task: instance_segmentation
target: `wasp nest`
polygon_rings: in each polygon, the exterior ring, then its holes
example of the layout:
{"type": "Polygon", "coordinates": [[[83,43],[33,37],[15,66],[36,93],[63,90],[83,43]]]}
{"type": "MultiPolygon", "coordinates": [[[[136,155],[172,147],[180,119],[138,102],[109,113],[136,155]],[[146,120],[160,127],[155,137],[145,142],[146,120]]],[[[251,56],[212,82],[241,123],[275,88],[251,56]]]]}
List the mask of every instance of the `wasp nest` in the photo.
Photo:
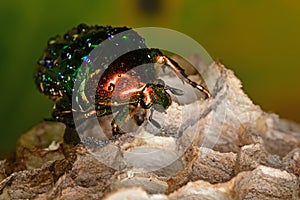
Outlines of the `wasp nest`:
{"type": "MultiPolygon", "coordinates": [[[[300,149],[300,126],[291,122],[281,119],[277,115],[264,112],[245,95],[241,88],[241,83],[232,72],[219,63],[215,63],[203,72],[207,85],[212,94],[211,98],[181,105],[175,100],[167,112],[155,115],[154,119],[158,122],[164,123],[164,130],[158,131],[150,123],[143,126],[137,135],[125,135],[114,141],[106,144],[101,144],[91,138],[85,138],[82,143],[75,146],[64,142],[63,133],[70,131],[65,125],[55,122],[42,122],[25,134],[21,136],[18,142],[15,158],[7,158],[0,161],[1,168],[0,175],[0,199],[104,199],[109,200],[126,199],[153,200],[194,199],[228,200],[239,199],[299,199],[300,149]]],[[[93,127],[88,130],[93,132],[93,127]]]]}

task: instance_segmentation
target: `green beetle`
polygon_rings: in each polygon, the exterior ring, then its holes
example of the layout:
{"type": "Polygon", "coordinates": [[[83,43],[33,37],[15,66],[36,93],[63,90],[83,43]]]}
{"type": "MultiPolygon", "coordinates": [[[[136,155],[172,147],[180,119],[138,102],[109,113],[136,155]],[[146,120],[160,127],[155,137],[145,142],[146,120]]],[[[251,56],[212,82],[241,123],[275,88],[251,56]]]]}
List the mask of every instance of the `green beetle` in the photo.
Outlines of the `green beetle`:
{"type": "MultiPolygon", "coordinates": [[[[144,118],[137,115],[139,109],[145,109],[156,110],[160,112],[165,112],[172,102],[170,95],[168,91],[176,95],[183,95],[184,91],[168,86],[162,80],[157,79],[155,70],[154,63],[160,64],[173,70],[176,74],[178,78],[204,93],[206,97],[210,97],[209,91],[202,86],[190,80],[181,67],[173,60],[165,55],[158,49],[149,49],[145,44],[143,38],[129,28],[125,27],[97,26],[88,26],[84,24],[80,24],[63,35],[54,37],[49,40],[43,56],[39,60],[34,75],[35,82],[41,92],[52,99],[56,103],[52,115],[54,120],[62,122],[69,126],[74,127],[74,113],[83,113],[84,118],[88,118],[93,115],[100,117],[111,114],[115,114],[114,118],[111,123],[113,135],[118,135],[124,133],[122,130],[122,122],[134,118],[137,124],[140,125],[144,122],[144,118]],[[126,53],[118,56],[119,46],[110,51],[102,51],[93,57],[90,53],[101,43],[108,39],[111,46],[126,45],[126,53]],[[124,33],[117,41],[114,36],[118,35],[124,33]],[[80,87],[75,87],[76,82],[79,82],[80,87]],[[77,103],[72,105],[72,101],[77,103]]],[[[159,127],[159,123],[152,119],[152,111],[149,118],[155,126],[159,127]]]]}

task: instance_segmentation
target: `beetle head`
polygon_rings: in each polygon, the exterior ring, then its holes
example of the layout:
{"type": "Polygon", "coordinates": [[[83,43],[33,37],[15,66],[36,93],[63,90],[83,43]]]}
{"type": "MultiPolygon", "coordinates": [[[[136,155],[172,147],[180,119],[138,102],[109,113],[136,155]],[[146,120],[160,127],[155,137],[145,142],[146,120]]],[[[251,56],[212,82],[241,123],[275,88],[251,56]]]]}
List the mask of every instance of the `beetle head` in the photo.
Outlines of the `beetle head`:
{"type": "Polygon", "coordinates": [[[167,92],[164,85],[163,85],[159,83],[150,83],[146,85],[142,93],[141,106],[144,108],[148,109],[151,107],[160,112],[163,112],[171,105],[172,101],[170,96],[167,92]]]}

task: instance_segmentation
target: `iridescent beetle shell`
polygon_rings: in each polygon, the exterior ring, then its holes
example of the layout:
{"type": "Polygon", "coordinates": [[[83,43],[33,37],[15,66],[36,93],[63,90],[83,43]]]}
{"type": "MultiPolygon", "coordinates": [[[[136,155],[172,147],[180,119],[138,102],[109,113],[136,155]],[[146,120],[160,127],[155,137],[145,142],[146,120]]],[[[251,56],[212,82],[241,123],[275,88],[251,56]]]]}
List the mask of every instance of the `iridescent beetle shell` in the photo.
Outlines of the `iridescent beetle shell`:
{"type": "MultiPolygon", "coordinates": [[[[134,117],[137,108],[148,109],[152,108],[161,112],[165,111],[172,102],[167,90],[176,95],[184,94],[180,91],[165,85],[162,81],[156,79],[156,75],[153,63],[164,64],[174,70],[178,77],[203,92],[209,97],[209,92],[203,87],[188,79],[184,71],[176,62],[164,55],[157,49],[148,49],[145,44],[143,38],[133,31],[126,32],[121,41],[116,42],[123,42],[127,45],[129,49],[136,49],[118,57],[112,52],[104,53],[99,56],[100,64],[94,69],[90,69],[89,77],[80,77],[85,75],[81,68],[82,63],[88,61],[90,52],[105,40],[110,39],[113,45],[119,45],[112,39],[115,34],[130,30],[131,29],[125,27],[95,26],[89,26],[82,24],[77,27],[72,29],[62,36],[58,36],[50,39],[42,57],[38,62],[34,76],[36,84],[41,92],[55,101],[56,104],[52,114],[54,119],[65,123],[70,126],[74,125],[72,112],[85,112],[87,117],[95,110],[97,117],[112,114],[113,110],[112,107],[117,107],[118,112],[115,118],[112,122],[112,130],[114,135],[123,132],[119,129],[120,121],[128,119],[128,112],[122,112],[124,107],[129,108],[129,117],[134,117]],[[85,79],[85,91],[91,91],[75,96],[78,106],[72,107],[72,97],[75,81],[79,78],[85,79]],[[84,107],[93,99],[94,108],[84,107]],[[103,74],[98,81],[92,76],[99,73],[103,74]],[[88,89],[96,83],[97,87],[88,89]]],[[[139,125],[144,121],[142,120],[136,123],[139,125]]],[[[158,122],[152,121],[157,126],[159,126],[158,122]]]]}

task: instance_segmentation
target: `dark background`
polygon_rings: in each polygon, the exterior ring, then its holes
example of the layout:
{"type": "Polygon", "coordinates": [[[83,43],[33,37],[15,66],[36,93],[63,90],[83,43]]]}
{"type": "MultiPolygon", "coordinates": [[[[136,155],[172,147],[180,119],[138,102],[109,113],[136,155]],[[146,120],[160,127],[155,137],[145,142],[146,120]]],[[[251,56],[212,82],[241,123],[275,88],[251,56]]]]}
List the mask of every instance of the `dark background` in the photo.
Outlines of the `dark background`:
{"type": "Polygon", "coordinates": [[[246,92],[256,104],[260,105],[264,110],[278,113],[282,117],[300,122],[300,95],[299,76],[300,68],[299,51],[300,43],[300,1],[294,0],[283,1],[279,0],[226,1],[216,0],[212,1],[186,0],[128,0],[102,1],[96,0],[74,1],[48,0],[36,1],[32,0],[20,1],[11,1],[0,2],[0,21],[1,25],[0,38],[0,56],[1,60],[0,75],[1,136],[0,145],[0,152],[13,151],[18,136],[46,117],[50,117],[52,102],[38,92],[33,82],[33,72],[37,59],[41,56],[49,37],[61,34],[80,23],[136,27],[152,26],[170,28],[184,33],[198,41],[211,55],[215,59],[220,59],[229,68],[233,69],[235,73],[242,81],[246,92]]]}

